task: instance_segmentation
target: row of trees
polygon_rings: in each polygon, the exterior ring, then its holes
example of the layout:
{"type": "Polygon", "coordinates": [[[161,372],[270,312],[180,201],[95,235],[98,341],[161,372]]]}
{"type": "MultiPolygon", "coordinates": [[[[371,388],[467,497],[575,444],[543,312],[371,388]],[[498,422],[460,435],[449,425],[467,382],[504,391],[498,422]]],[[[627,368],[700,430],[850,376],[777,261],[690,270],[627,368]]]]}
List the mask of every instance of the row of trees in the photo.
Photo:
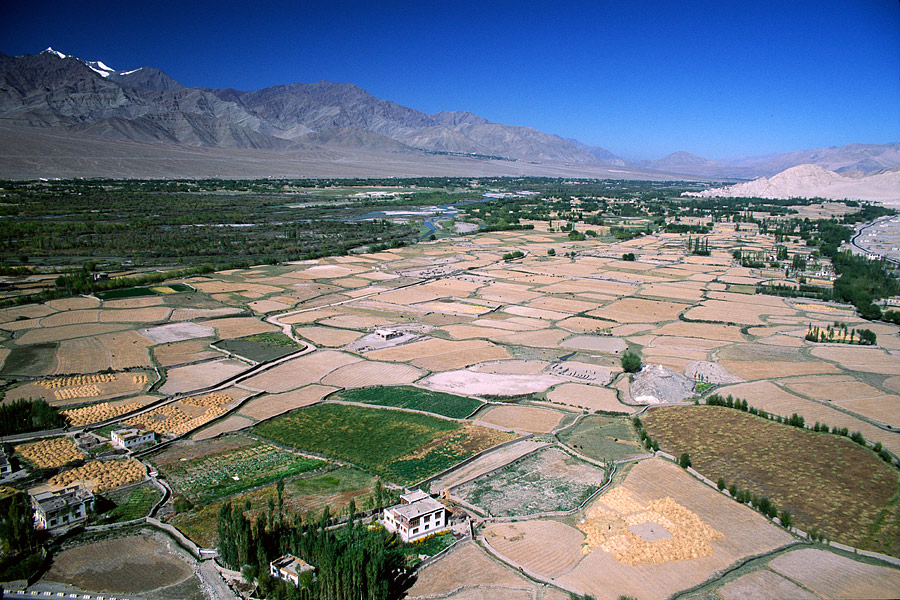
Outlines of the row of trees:
{"type": "Polygon", "coordinates": [[[50,406],[44,399],[18,399],[6,404],[0,404],[0,436],[4,436],[65,427],[67,423],[65,416],[61,415],[57,409],[50,406]]]}
{"type": "MultiPolygon", "coordinates": [[[[401,598],[411,582],[404,553],[397,538],[380,527],[370,528],[364,526],[355,519],[356,507],[351,501],[346,524],[336,526],[327,507],[318,519],[285,518],[283,503],[283,484],[279,482],[276,501],[269,501],[268,511],[251,520],[249,502],[240,507],[227,501],[221,506],[217,523],[219,539],[218,549],[222,560],[229,568],[241,570],[249,580],[256,579],[262,596],[276,600],[331,600],[353,598],[372,600],[389,600],[401,598]],[[299,587],[272,578],[268,571],[269,562],[284,554],[293,554],[315,567],[315,575],[309,574],[302,579],[299,587]]],[[[376,489],[375,503],[380,505],[385,499],[384,491],[376,489]]]]}

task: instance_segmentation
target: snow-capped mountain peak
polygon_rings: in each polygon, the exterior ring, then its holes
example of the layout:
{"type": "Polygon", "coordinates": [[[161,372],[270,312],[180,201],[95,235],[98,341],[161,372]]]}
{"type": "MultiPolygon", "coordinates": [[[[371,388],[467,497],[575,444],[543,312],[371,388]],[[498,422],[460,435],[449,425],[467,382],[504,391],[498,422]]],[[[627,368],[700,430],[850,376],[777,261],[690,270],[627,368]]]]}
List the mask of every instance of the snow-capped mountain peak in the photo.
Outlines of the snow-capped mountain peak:
{"type": "Polygon", "coordinates": [[[54,54],[52,55],[54,55],[61,59],[64,59],[69,57],[69,55],[67,55],[52,48],[53,47],[49,47],[40,53],[54,54]]]}
{"type": "Polygon", "coordinates": [[[42,54],[51,54],[61,59],[74,58],[84,64],[102,77],[107,78],[112,74],[117,74],[116,70],[111,68],[101,61],[87,61],[83,59],[69,55],[63,53],[50,47],[49,47],[40,53],[42,54]]]}

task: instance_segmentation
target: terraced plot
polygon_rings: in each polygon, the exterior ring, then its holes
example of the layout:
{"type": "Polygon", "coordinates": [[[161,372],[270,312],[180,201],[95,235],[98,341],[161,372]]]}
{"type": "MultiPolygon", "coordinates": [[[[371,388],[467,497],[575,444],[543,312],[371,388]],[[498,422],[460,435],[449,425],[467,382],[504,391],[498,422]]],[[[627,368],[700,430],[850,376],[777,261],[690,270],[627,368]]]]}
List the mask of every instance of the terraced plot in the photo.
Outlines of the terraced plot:
{"type": "Polygon", "coordinates": [[[767,496],[779,509],[791,512],[798,527],[808,531],[814,528],[831,538],[850,545],[895,555],[900,554],[896,522],[897,506],[898,472],[879,459],[875,453],[841,437],[787,426],[729,408],[712,406],[662,407],[651,410],[643,420],[649,435],[660,443],[660,448],[676,455],[688,452],[695,469],[715,481],[721,476],[728,485],[734,484],[759,496],[767,496]],[[762,448],[756,440],[767,440],[762,448]]]}
{"type": "Polygon", "coordinates": [[[528,455],[494,472],[479,477],[452,490],[452,495],[495,516],[518,516],[542,513],[574,510],[601,486],[605,478],[603,470],[572,457],[558,448],[547,448],[528,455]]]}

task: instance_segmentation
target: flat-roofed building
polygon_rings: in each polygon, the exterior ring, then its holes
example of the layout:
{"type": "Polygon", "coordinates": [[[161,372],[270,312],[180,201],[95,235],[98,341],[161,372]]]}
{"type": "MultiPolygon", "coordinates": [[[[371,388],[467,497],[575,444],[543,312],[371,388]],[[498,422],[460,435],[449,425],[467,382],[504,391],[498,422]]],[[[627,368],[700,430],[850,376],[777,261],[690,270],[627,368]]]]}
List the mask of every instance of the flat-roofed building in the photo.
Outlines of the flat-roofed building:
{"type": "Polygon", "coordinates": [[[89,510],[93,507],[94,495],[86,488],[80,485],[73,485],[60,490],[41,492],[30,496],[31,502],[34,512],[35,521],[38,527],[49,530],[85,521],[89,510]]]}
{"type": "Polygon", "coordinates": [[[288,554],[270,562],[270,575],[275,578],[290,582],[294,585],[299,587],[304,573],[310,572],[310,579],[313,575],[316,568],[299,558],[288,554]]]}
{"type": "Polygon", "coordinates": [[[447,511],[444,505],[419,489],[400,496],[401,504],[387,508],[384,512],[382,523],[388,531],[398,534],[403,541],[408,543],[427,536],[442,532],[447,530],[447,511]]]}
{"type": "Polygon", "coordinates": [[[110,434],[111,443],[116,446],[124,449],[128,449],[146,443],[155,441],[155,432],[139,428],[126,428],[122,429],[113,430],[110,434]]]}

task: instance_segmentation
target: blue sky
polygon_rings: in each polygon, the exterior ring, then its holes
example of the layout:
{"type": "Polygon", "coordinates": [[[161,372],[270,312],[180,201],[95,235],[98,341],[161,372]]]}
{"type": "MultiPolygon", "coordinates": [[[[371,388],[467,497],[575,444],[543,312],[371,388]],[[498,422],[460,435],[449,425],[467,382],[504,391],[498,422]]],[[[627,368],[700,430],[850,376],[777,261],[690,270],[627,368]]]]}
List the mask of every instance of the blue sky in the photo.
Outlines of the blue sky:
{"type": "Polygon", "coordinates": [[[528,126],[603,147],[625,158],[657,158],[678,150],[719,158],[859,143],[900,142],[900,6],[896,0],[756,2],[659,2],[652,0],[569,2],[490,1],[418,2],[152,2],[32,1],[7,0],[0,9],[0,51],[12,55],[35,53],[50,45],[61,51],[124,70],[151,64],[189,86],[256,89],[273,85],[324,80],[355,83],[376,96],[424,111],[467,110],[496,122],[528,126]]]}

